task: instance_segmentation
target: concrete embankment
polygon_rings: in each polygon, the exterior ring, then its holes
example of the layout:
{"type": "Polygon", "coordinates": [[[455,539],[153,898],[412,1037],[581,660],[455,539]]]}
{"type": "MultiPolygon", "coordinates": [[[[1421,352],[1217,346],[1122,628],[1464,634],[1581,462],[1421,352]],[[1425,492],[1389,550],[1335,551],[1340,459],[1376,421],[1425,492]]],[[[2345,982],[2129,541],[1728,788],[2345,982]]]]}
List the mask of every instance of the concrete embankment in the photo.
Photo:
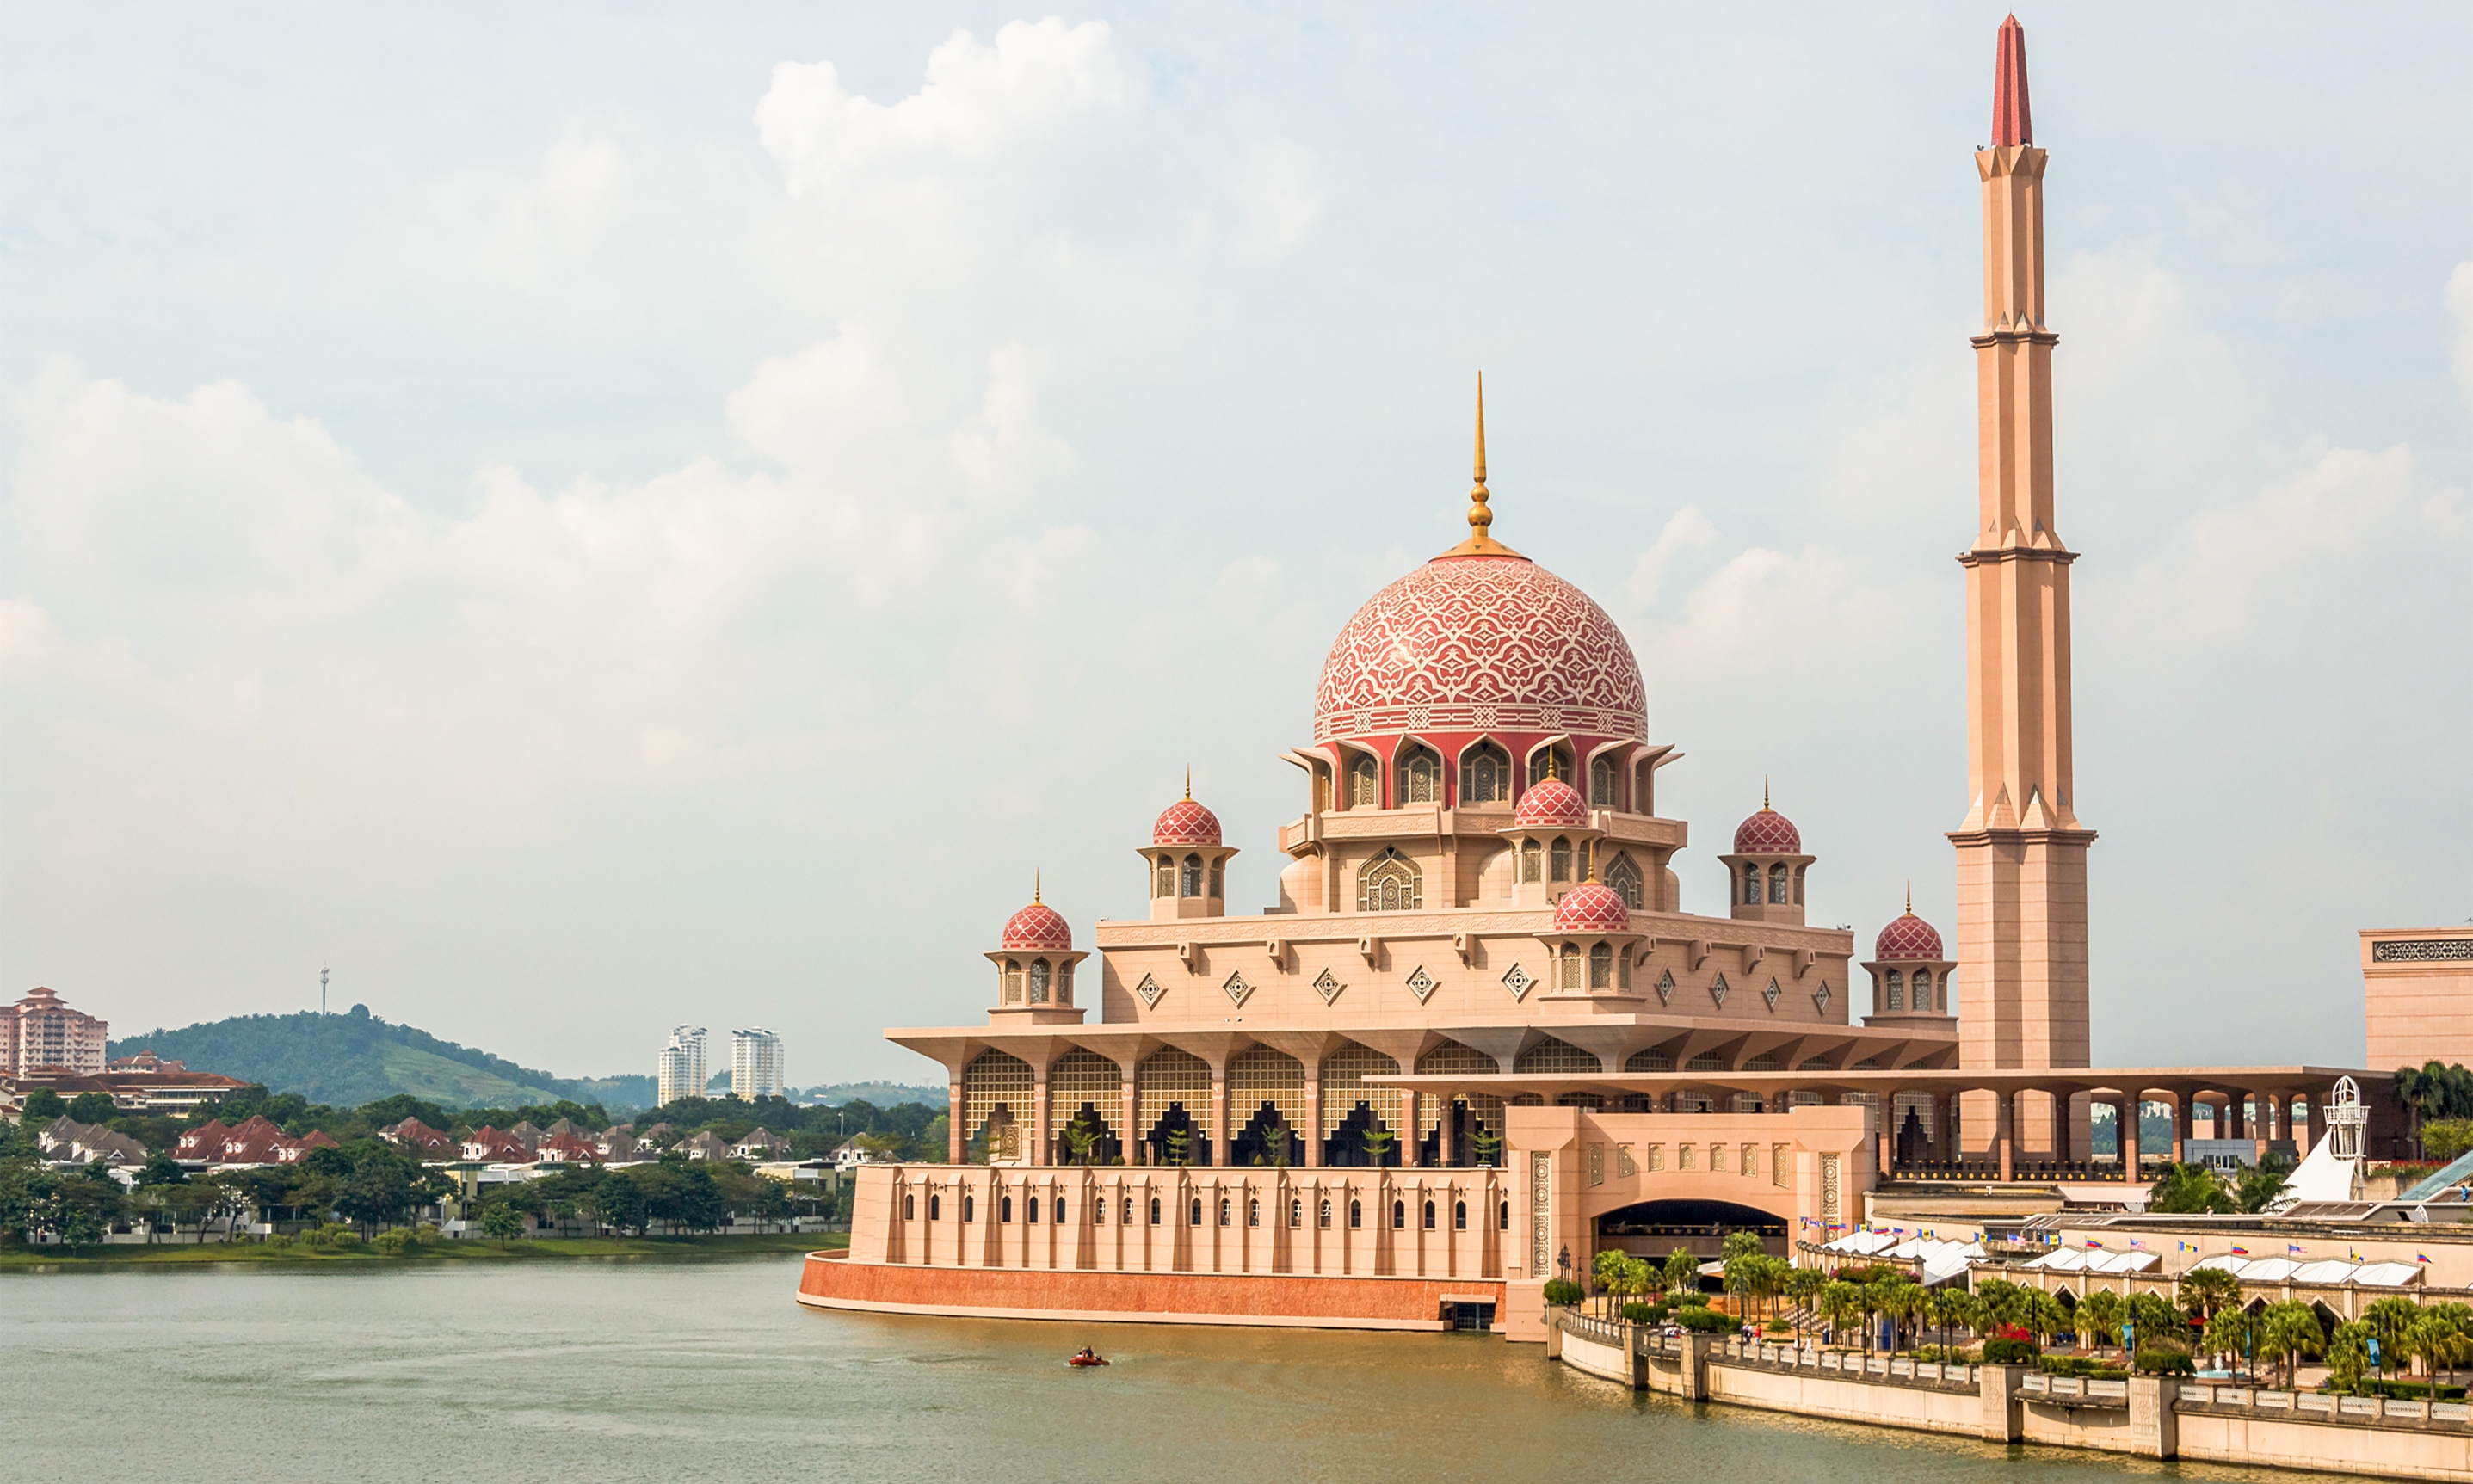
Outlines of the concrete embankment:
{"type": "Polygon", "coordinates": [[[2149,1376],[2112,1381],[2048,1376],[2024,1366],[1945,1366],[1898,1358],[1828,1352],[1700,1335],[1672,1338],[1565,1312],[1549,1322],[1549,1354],[1578,1370],[1638,1389],[1704,1400],[1912,1430],[2178,1459],[2396,1478],[2473,1481],[2473,1411],[2464,1404],[2330,1397],[2149,1376]]]}

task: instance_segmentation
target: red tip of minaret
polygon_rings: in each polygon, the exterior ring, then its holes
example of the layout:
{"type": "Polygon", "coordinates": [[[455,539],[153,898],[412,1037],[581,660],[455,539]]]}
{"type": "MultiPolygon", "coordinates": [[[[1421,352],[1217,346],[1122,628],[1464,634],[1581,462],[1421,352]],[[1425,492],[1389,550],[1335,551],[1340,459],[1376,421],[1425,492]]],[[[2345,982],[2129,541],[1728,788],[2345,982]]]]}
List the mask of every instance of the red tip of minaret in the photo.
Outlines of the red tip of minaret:
{"type": "Polygon", "coordinates": [[[2014,14],[2008,16],[1999,29],[1993,125],[1991,143],[1996,147],[2032,144],[2024,31],[2014,14]]]}

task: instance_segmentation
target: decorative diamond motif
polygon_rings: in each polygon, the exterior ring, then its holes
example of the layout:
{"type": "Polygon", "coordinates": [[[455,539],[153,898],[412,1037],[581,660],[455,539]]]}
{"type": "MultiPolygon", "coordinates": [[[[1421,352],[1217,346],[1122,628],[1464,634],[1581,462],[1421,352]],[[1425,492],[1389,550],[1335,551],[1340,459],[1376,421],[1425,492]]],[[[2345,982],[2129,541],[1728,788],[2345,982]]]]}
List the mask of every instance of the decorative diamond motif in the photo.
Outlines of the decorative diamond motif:
{"type": "Polygon", "coordinates": [[[1241,1005],[1253,988],[1240,971],[1232,973],[1222,986],[1234,1003],[1241,1005]]]}
{"type": "Polygon", "coordinates": [[[1437,986],[1437,982],[1420,966],[1407,976],[1405,983],[1422,1004],[1437,986]]]}
{"type": "Polygon", "coordinates": [[[1818,1011],[1825,1014],[1831,999],[1831,990],[1824,980],[1814,993],[1813,997],[1818,1011]]]}
{"type": "Polygon", "coordinates": [[[1516,1001],[1524,999],[1525,993],[1536,981],[1516,962],[1501,980],[1513,995],[1516,1001]]]}
{"type": "Polygon", "coordinates": [[[1154,1008],[1164,991],[1152,974],[1146,973],[1135,988],[1135,992],[1143,1001],[1147,1008],[1154,1008]]]}
{"type": "Polygon", "coordinates": [[[1716,977],[1710,988],[1710,992],[1717,1005],[1722,1008],[1730,988],[1721,971],[1716,977]]]}
{"type": "Polygon", "coordinates": [[[1676,987],[1670,969],[1662,971],[1659,981],[1655,987],[1662,1005],[1669,1003],[1676,987]]]}
{"type": "Polygon", "coordinates": [[[1333,1001],[1346,986],[1337,979],[1332,968],[1326,967],[1313,982],[1313,988],[1321,994],[1327,1005],[1333,1001]]]}
{"type": "Polygon", "coordinates": [[[1762,995],[1773,1013],[1781,996],[1781,989],[1776,979],[1771,976],[1762,995]]]}

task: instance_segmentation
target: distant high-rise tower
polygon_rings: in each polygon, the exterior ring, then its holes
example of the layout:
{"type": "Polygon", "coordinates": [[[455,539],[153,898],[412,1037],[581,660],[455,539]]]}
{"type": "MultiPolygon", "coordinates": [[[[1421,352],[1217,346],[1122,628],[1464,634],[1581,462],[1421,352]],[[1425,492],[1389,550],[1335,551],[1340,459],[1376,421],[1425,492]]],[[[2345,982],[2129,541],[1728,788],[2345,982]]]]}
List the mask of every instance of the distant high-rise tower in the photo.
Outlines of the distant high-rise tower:
{"type": "Polygon", "coordinates": [[[707,1030],[703,1027],[681,1025],[673,1030],[660,1055],[657,1069],[658,1104],[664,1105],[684,1097],[700,1097],[704,1095],[708,1077],[706,1045],[707,1030]]]}
{"type": "Polygon", "coordinates": [[[781,1045],[780,1038],[768,1029],[738,1029],[732,1033],[732,1090],[733,1096],[749,1100],[764,1096],[781,1094],[783,1090],[781,1045]]]}
{"type": "MultiPolygon", "coordinates": [[[[1973,547],[1958,558],[1967,571],[1969,806],[1962,825],[1949,835],[1957,848],[1960,1063],[1970,1068],[2083,1067],[2089,1065],[2087,850],[2095,836],[2075,815],[2071,716],[2070,552],[2054,528],[2052,352],[2057,340],[2045,322],[2043,180],[2048,153],[2032,145],[2023,29],[2012,16],[1999,30],[1992,141],[1976,155],[1982,192],[1985,323],[1973,341],[1979,365],[1980,515],[1973,547]]],[[[2050,1135],[2022,1107],[2022,1144],[2039,1150],[2063,1137],[2061,1110],[2036,1107],[2053,1117],[2050,1135]]]]}

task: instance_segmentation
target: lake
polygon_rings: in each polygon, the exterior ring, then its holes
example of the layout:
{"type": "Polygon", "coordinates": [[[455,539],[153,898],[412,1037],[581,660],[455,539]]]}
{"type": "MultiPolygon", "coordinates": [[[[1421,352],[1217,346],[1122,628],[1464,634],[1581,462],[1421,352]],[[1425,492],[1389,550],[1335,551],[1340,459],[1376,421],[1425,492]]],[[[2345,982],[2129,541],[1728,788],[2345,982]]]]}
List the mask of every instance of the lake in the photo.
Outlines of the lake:
{"type": "Polygon", "coordinates": [[[1244,1478],[1280,1481],[1761,1479],[1933,1484],[1996,1476],[2020,1483],[2137,1475],[2233,1480],[2297,1476],[1970,1444],[1637,1397],[1491,1338],[912,1319],[806,1311],[795,1304],[796,1257],[295,1269],[266,1266],[1,1274],[0,1455],[8,1479],[185,1484],[223,1478],[678,1481],[1092,1481],[1244,1478]],[[1085,1342],[1116,1359],[1107,1370],[1068,1371],[1062,1358],[1085,1342]]]}

